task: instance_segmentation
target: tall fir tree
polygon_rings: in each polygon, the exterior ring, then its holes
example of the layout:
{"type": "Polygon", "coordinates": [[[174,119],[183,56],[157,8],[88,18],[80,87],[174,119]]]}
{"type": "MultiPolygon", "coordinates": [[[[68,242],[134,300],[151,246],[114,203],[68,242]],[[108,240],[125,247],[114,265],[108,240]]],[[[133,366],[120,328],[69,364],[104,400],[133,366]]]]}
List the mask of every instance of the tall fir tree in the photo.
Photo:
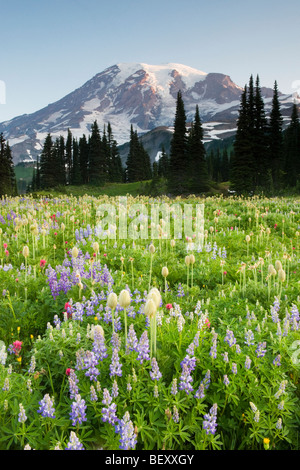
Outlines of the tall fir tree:
{"type": "Polygon", "coordinates": [[[82,184],[88,184],[89,180],[89,144],[85,134],[83,134],[83,135],[79,140],[78,150],[79,152],[79,165],[81,177],[81,180],[82,184]]]}
{"type": "Polygon", "coordinates": [[[103,185],[107,180],[107,164],[101,137],[97,121],[94,121],[91,127],[91,135],[89,141],[89,165],[88,169],[89,175],[89,183],[93,185],[103,185]]]}
{"type": "Polygon", "coordinates": [[[275,80],[273,93],[272,106],[270,114],[269,129],[269,143],[270,165],[272,176],[273,186],[276,191],[281,187],[283,182],[284,160],[283,135],[283,121],[279,99],[277,83],[275,80]]]}
{"type": "Polygon", "coordinates": [[[257,75],[255,87],[254,110],[253,137],[252,141],[253,159],[255,167],[254,183],[255,187],[258,187],[262,189],[269,189],[269,178],[267,177],[270,165],[269,158],[269,153],[267,135],[267,119],[266,119],[264,103],[261,92],[259,80],[259,76],[257,75]]]}
{"type": "Polygon", "coordinates": [[[294,102],[292,109],[291,118],[290,123],[285,132],[284,141],[285,165],[285,184],[290,187],[295,187],[300,180],[300,124],[297,106],[294,102]]]}
{"type": "Polygon", "coordinates": [[[142,181],[146,180],[151,179],[152,175],[152,171],[150,159],[148,152],[145,149],[141,141],[139,140],[137,132],[133,130],[133,126],[131,124],[130,135],[129,151],[126,163],[126,181],[131,182],[142,181]]]}
{"type": "Polygon", "coordinates": [[[238,118],[237,123],[237,129],[234,144],[234,149],[232,157],[230,175],[231,189],[235,190],[238,194],[243,194],[241,193],[249,194],[249,192],[254,190],[255,178],[255,166],[253,158],[253,151],[251,129],[251,120],[253,126],[254,116],[252,119],[252,110],[249,117],[249,103],[247,98],[248,96],[248,88],[246,85],[242,93],[238,118]]]}
{"type": "Polygon", "coordinates": [[[163,145],[161,149],[161,153],[160,157],[158,161],[158,169],[157,167],[158,175],[159,177],[166,178],[168,177],[169,167],[169,159],[164,146],[163,145]]]}
{"type": "Polygon", "coordinates": [[[65,146],[65,158],[66,178],[66,183],[69,184],[71,183],[72,165],[72,143],[73,139],[71,130],[69,129],[68,128],[67,135],[65,146]]]}
{"type": "Polygon", "coordinates": [[[177,95],[176,110],[174,124],[174,130],[170,147],[169,167],[168,184],[168,191],[172,194],[180,194],[186,192],[186,187],[185,182],[186,176],[185,172],[186,164],[187,140],[186,117],[185,109],[181,91],[179,91],[177,95]]]}
{"type": "Polygon", "coordinates": [[[74,185],[80,185],[82,182],[80,169],[79,154],[79,144],[77,139],[73,138],[72,149],[72,159],[71,180],[71,184],[74,185]]]}
{"type": "Polygon", "coordinates": [[[204,136],[199,112],[199,108],[197,104],[194,118],[189,135],[187,144],[186,161],[186,178],[185,185],[188,192],[197,194],[206,191],[208,188],[208,173],[206,157],[206,153],[203,141],[204,136]]]}
{"type": "Polygon", "coordinates": [[[54,145],[53,142],[52,137],[49,132],[44,142],[44,143],[40,158],[40,171],[41,185],[41,189],[50,188],[54,188],[57,184],[56,171],[56,166],[55,153],[53,150],[54,145]]]}
{"type": "Polygon", "coordinates": [[[17,185],[16,180],[13,160],[11,150],[9,143],[7,143],[2,132],[0,135],[0,196],[3,195],[13,196],[17,195],[17,185]]]}

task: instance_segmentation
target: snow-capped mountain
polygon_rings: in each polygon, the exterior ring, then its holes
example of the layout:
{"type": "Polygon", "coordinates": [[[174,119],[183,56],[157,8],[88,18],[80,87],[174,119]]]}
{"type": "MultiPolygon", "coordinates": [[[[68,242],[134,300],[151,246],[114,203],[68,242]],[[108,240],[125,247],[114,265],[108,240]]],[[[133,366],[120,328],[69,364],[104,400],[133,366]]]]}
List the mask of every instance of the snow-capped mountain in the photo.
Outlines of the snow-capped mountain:
{"type": "MultiPolygon", "coordinates": [[[[9,142],[15,163],[25,158],[35,158],[40,154],[45,138],[49,132],[55,138],[66,134],[69,128],[74,137],[89,136],[91,125],[96,119],[101,131],[109,121],[118,144],[123,144],[129,140],[131,123],[138,133],[142,134],[161,126],[173,127],[175,114],[177,94],[181,89],[188,121],[194,118],[196,104],[198,105],[205,133],[206,140],[228,136],[235,131],[242,88],[236,85],[229,76],[219,73],[206,73],[184,65],[172,63],[164,65],[150,65],[142,63],[122,63],[112,66],[96,75],[82,86],[59,100],[36,112],[16,117],[11,120],[0,123],[0,131],[9,142]]],[[[282,113],[286,109],[289,117],[293,95],[281,95],[282,113]]],[[[266,109],[271,106],[272,89],[262,88],[266,109]]]]}

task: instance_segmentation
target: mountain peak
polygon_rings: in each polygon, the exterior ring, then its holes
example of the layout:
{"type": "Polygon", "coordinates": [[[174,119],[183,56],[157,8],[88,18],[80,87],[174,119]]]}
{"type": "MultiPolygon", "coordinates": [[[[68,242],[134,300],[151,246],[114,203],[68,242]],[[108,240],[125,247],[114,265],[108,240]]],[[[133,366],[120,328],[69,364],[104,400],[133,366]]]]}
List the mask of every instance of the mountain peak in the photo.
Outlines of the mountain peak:
{"type": "MultiPolygon", "coordinates": [[[[179,63],[170,63],[158,65],[135,62],[131,63],[118,63],[97,74],[80,87],[59,100],[34,113],[17,117],[0,124],[0,131],[9,142],[15,162],[28,155],[34,158],[40,154],[44,141],[49,132],[54,138],[66,135],[69,128],[75,138],[80,138],[84,134],[89,135],[92,123],[97,120],[100,130],[110,122],[114,136],[120,145],[129,140],[131,124],[140,135],[160,126],[172,126],[174,122],[177,93],[181,91],[185,106],[187,120],[192,120],[198,104],[202,123],[214,122],[217,126],[224,124],[231,129],[235,127],[242,89],[233,82],[229,76],[221,73],[207,73],[179,63]]],[[[285,97],[288,103],[290,97],[285,97]]]]}

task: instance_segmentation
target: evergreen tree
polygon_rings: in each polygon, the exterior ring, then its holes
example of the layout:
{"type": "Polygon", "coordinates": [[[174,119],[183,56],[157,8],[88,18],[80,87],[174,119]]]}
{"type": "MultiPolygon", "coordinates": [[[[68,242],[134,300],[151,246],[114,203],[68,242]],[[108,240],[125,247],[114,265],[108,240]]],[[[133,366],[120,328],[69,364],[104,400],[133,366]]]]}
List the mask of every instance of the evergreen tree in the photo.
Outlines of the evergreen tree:
{"type": "Polygon", "coordinates": [[[81,180],[82,184],[87,184],[89,181],[89,143],[84,133],[83,135],[79,140],[79,165],[81,177],[81,180]]]}
{"type": "Polygon", "coordinates": [[[255,167],[253,159],[251,132],[251,120],[252,110],[249,117],[249,103],[247,99],[248,91],[248,87],[246,85],[242,94],[239,112],[239,116],[237,122],[237,130],[234,143],[234,149],[232,157],[230,175],[231,189],[235,190],[238,194],[244,193],[247,194],[254,189],[255,177],[255,167]]]}
{"type": "Polygon", "coordinates": [[[229,179],[229,160],[227,148],[224,148],[222,153],[221,164],[221,170],[220,168],[221,176],[221,181],[223,182],[227,182],[229,179]]]}
{"type": "Polygon", "coordinates": [[[50,132],[45,139],[43,149],[40,158],[40,167],[41,189],[42,189],[55,187],[57,182],[56,175],[56,171],[55,164],[56,166],[55,156],[53,150],[53,141],[50,132]]]}
{"type": "Polygon", "coordinates": [[[255,167],[255,187],[259,187],[263,189],[267,189],[268,180],[266,177],[270,165],[269,161],[269,157],[267,135],[267,120],[265,115],[264,102],[261,93],[259,78],[257,75],[255,88],[254,111],[254,123],[252,147],[253,151],[253,159],[255,167]]]}
{"type": "Polygon", "coordinates": [[[291,187],[295,187],[297,183],[300,179],[300,123],[298,114],[298,110],[296,105],[294,102],[292,109],[291,120],[289,125],[286,130],[285,135],[284,142],[285,152],[285,183],[291,187]]]}
{"type": "Polygon", "coordinates": [[[186,177],[185,170],[186,164],[187,144],[186,115],[181,92],[179,91],[177,95],[176,110],[174,124],[174,131],[171,142],[170,151],[170,160],[168,180],[168,191],[172,194],[180,194],[186,192],[186,177]]]}
{"type": "Polygon", "coordinates": [[[121,159],[118,150],[116,141],[113,136],[112,129],[110,123],[108,123],[107,130],[107,142],[108,148],[107,146],[108,156],[108,178],[110,182],[122,182],[123,174],[121,159]]]}
{"type": "Polygon", "coordinates": [[[187,154],[186,175],[186,187],[189,192],[197,194],[197,193],[205,191],[208,189],[208,174],[205,149],[203,141],[203,131],[198,106],[197,104],[194,120],[189,135],[186,156],[187,154]]]}
{"type": "Polygon", "coordinates": [[[68,129],[67,133],[67,137],[65,147],[65,159],[66,179],[66,183],[69,184],[71,183],[72,163],[72,144],[73,138],[70,129],[68,129]]]}
{"type": "Polygon", "coordinates": [[[16,182],[14,166],[11,151],[9,144],[5,139],[2,132],[0,135],[0,196],[3,195],[13,196],[17,195],[17,186],[16,182]]]}
{"type": "Polygon", "coordinates": [[[167,154],[166,153],[165,148],[166,147],[162,146],[161,153],[161,155],[158,162],[158,169],[157,169],[159,177],[166,178],[168,177],[169,165],[169,159],[167,154]]]}
{"type": "Polygon", "coordinates": [[[133,126],[131,124],[130,137],[130,142],[129,151],[126,163],[126,181],[130,182],[141,181],[151,179],[152,173],[150,158],[148,153],[147,153],[138,137],[137,132],[133,130],[133,126]]]}
{"type": "Polygon", "coordinates": [[[79,145],[77,139],[73,138],[72,149],[73,149],[72,156],[72,163],[71,180],[71,184],[74,185],[80,185],[82,181],[81,176],[80,170],[79,153],[79,145]]]}
{"type": "Polygon", "coordinates": [[[107,178],[107,167],[106,158],[103,147],[99,129],[97,122],[98,121],[94,121],[91,128],[91,135],[89,141],[89,165],[88,169],[89,179],[89,183],[95,185],[102,185],[106,182],[107,178]]]}
{"type": "Polygon", "coordinates": [[[270,164],[274,189],[277,190],[281,187],[283,178],[284,161],[283,140],[283,135],[282,130],[283,122],[278,95],[278,90],[277,83],[275,80],[272,103],[272,107],[270,115],[269,130],[269,144],[270,164]]]}

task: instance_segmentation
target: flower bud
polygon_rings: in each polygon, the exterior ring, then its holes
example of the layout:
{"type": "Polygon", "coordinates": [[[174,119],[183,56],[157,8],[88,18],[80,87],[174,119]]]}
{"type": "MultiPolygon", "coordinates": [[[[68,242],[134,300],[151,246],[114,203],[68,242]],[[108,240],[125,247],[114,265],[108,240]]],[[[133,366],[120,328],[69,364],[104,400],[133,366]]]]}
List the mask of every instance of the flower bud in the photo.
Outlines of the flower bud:
{"type": "Polygon", "coordinates": [[[276,260],[275,264],[275,268],[277,272],[281,269],[282,269],[282,265],[281,261],[277,260],[276,260]]]}

